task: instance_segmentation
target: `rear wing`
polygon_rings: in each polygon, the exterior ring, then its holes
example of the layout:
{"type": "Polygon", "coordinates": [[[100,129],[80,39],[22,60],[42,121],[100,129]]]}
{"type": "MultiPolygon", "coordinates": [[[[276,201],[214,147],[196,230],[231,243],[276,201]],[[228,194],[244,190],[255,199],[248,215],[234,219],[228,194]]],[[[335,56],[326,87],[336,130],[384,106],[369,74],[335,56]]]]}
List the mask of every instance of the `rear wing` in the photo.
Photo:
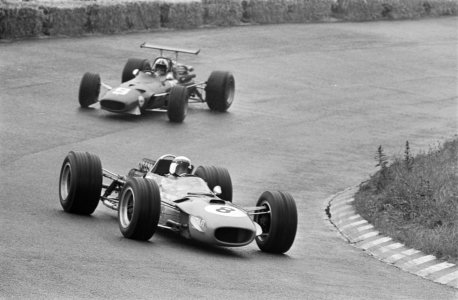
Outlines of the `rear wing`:
{"type": "Polygon", "coordinates": [[[160,55],[162,56],[163,55],[163,51],[175,52],[176,57],[178,57],[178,53],[184,53],[197,55],[200,53],[200,49],[194,50],[196,49],[184,49],[168,47],[144,43],[140,45],[140,48],[143,48],[156,49],[160,51],[160,55]]]}

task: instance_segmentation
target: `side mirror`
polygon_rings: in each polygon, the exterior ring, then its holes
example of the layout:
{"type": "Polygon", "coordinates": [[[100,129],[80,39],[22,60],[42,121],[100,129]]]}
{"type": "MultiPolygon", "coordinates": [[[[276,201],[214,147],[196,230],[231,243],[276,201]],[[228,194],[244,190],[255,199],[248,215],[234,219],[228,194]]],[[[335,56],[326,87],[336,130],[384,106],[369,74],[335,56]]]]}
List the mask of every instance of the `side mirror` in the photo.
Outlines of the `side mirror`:
{"type": "Polygon", "coordinates": [[[137,76],[138,72],[139,74],[139,69],[134,69],[132,72],[133,75],[136,76],[137,76]]]}
{"type": "Polygon", "coordinates": [[[190,72],[194,71],[194,68],[192,66],[188,66],[188,71],[190,72]]]}
{"type": "Polygon", "coordinates": [[[216,195],[220,195],[222,194],[222,190],[220,186],[219,187],[218,185],[214,187],[213,190],[214,194],[216,195]]]}

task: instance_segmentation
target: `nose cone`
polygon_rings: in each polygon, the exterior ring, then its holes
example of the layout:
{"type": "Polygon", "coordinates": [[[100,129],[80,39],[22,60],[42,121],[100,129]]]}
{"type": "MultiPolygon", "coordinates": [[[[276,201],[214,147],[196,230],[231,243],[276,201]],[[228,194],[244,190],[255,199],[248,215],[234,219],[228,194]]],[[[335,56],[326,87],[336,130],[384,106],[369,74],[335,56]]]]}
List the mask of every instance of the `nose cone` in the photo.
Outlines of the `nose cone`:
{"type": "Polygon", "coordinates": [[[247,245],[252,242],[256,235],[256,227],[253,222],[244,211],[242,211],[235,207],[229,205],[211,204],[204,208],[198,217],[190,216],[190,226],[189,226],[191,237],[195,239],[217,245],[234,247],[247,245]]]}
{"type": "Polygon", "coordinates": [[[138,107],[138,98],[141,94],[140,91],[126,87],[121,86],[111,90],[107,92],[104,96],[100,101],[100,106],[104,109],[112,112],[123,113],[130,111],[138,107]]]}

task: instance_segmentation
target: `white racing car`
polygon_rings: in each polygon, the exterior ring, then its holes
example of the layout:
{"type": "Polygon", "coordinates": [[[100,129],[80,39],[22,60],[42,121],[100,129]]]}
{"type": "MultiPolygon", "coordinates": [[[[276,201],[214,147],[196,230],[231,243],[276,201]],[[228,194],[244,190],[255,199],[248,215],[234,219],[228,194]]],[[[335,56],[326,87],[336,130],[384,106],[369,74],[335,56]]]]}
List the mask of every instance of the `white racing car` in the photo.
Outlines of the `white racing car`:
{"type": "Polygon", "coordinates": [[[59,192],[61,205],[66,212],[87,215],[92,214],[100,201],[109,208],[118,211],[118,221],[121,232],[127,238],[139,240],[150,240],[158,227],[167,228],[180,234],[184,237],[219,246],[237,247],[247,245],[254,240],[262,251],[274,253],[284,253],[289,250],[294,241],[297,227],[297,211],[295,201],[289,193],[276,191],[267,191],[262,194],[254,207],[240,207],[232,202],[232,181],[226,168],[211,166],[194,167],[187,158],[167,154],[160,157],[155,161],[143,158],[138,168],[131,169],[127,176],[122,176],[104,169],[98,156],[85,152],[70,151],[64,160],[60,174],[59,192]]]}

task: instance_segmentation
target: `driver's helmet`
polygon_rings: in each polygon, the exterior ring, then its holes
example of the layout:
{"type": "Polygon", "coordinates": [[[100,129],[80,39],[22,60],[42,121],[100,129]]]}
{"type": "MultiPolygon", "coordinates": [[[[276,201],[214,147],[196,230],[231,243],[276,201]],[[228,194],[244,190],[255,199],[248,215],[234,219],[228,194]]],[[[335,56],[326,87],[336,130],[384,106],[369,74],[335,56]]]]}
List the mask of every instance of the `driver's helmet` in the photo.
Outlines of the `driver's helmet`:
{"type": "Polygon", "coordinates": [[[191,170],[191,161],[187,157],[181,156],[177,156],[179,157],[175,157],[170,165],[170,169],[169,170],[170,174],[177,176],[179,176],[185,174],[189,174],[191,170]]]}
{"type": "Polygon", "coordinates": [[[160,58],[156,60],[153,66],[153,70],[159,74],[160,75],[164,75],[168,72],[170,68],[170,64],[168,60],[164,58],[160,58]]]}

